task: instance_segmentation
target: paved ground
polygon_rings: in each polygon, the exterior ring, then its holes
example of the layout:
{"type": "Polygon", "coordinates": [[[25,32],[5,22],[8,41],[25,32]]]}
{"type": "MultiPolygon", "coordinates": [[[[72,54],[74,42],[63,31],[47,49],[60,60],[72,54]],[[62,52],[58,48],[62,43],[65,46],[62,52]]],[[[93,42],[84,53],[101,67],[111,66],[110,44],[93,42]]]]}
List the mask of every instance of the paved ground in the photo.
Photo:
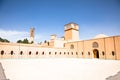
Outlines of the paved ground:
{"type": "Polygon", "coordinates": [[[108,60],[90,59],[85,59],[67,58],[44,58],[40,59],[0,59],[0,61],[2,64],[5,71],[6,76],[11,80],[104,80],[110,76],[117,74],[118,71],[120,71],[120,61],[116,60],[108,60]]]}
{"type": "Polygon", "coordinates": [[[0,80],[9,80],[7,79],[6,78],[4,71],[4,70],[1,63],[0,64],[0,80]]]}
{"type": "Polygon", "coordinates": [[[108,80],[120,80],[120,70],[118,73],[112,76],[110,76],[107,78],[105,79],[108,80]]]}

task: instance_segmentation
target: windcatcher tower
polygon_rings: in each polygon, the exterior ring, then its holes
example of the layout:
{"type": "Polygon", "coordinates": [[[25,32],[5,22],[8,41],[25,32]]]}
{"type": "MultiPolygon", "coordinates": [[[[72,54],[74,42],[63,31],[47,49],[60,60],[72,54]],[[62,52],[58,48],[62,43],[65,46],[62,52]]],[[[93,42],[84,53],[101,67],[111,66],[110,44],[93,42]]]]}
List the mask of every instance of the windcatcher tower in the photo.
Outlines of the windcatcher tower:
{"type": "Polygon", "coordinates": [[[30,40],[29,41],[30,43],[34,43],[34,33],[35,29],[34,28],[30,28],[30,40]]]}
{"type": "Polygon", "coordinates": [[[72,22],[65,25],[64,33],[65,31],[65,36],[64,36],[66,41],[78,41],[79,39],[79,28],[78,24],[72,22]]]}

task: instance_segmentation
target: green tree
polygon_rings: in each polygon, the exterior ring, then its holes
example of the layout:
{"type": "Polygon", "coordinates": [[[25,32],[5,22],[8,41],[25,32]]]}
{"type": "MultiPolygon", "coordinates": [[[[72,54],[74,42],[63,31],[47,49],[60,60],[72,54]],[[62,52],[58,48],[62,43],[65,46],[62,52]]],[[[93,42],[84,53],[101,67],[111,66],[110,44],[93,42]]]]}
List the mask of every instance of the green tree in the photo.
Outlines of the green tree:
{"type": "Polygon", "coordinates": [[[4,39],[0,37],[0,42],[9,42],[7,43],[11,42],[6,39],[4,39]]]}
{"type": "Polygon", "coordinates": [[[23,40],[23,44],[24,43],[28,44],[29,42],[27,38],[23,40]]]}
{"type": "Polygon", "coordinates": [[[23,40],[18,40],[17,43],[22,43],[29,44],[29,42],[27,38],[25,39],[22,41],[23,40]]]}
{"type": "Polygon", "coordinates": [[[18,40],[17,43],[22,43],[22,40],[18,40]]]}

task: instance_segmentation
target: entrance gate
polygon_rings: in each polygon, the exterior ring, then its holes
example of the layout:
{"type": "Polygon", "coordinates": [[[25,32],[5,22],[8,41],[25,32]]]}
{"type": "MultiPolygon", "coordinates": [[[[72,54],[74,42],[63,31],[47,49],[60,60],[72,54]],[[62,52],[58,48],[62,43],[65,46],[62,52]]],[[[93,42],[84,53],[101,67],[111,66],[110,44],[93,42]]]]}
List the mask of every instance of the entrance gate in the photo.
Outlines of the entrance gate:
{"type": "Polygon", "coordinates": [[[99,51],[96,49],[94,49],[93,52],[94,58],[99,58],[99,51]]]}

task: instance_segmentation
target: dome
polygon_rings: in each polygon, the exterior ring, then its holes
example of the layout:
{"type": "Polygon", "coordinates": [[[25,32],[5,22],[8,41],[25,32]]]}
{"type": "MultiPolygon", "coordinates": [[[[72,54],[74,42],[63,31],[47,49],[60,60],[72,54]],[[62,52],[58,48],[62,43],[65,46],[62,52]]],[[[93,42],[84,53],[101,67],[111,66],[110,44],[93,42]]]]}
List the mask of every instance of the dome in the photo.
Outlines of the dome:
{"type": "Polygon", "coordinates": [[[110,37],[104,34],[99,34],[95,36],[94,39],[101,38],[110,37]]]}

